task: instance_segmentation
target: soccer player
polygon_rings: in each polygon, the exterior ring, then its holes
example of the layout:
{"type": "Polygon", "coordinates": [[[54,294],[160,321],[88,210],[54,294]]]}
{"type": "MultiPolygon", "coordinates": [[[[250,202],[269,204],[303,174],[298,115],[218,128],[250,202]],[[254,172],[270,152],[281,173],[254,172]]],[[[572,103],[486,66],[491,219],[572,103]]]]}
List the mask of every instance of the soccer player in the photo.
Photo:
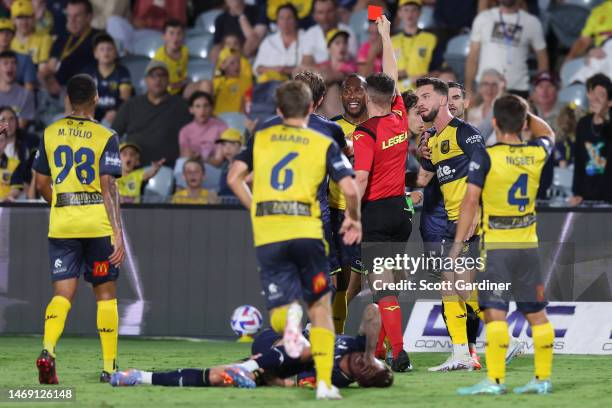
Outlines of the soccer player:
{"type": "Polygon", "coordinates": [[[331,316],[331,298],[329,274],[317,191],[328,175],[339,184],[347,202],[347,214],[341,229],[346,245],[361,242],[361,228],[358,192],[354,181],[351,165],[331,139],[306,127],[313,108],[312,92],[301,80],[283,83],[276,91],[277,111],[284,123],[261,129],[250,139],[246,150],[235,159],[228,175],[228,184],[246,208],[251,210],[254,238],[262,285],[270,315],[271,327],[278,332],[284,332],[283,340],[289,356],[298,357],[305,343],[301,334],[302,310],[298,302],[302,298],[308,305],[308,313],[312,326],[310,337],[317,376],[317,399],[341,399],[340,393],[331,383],[333,363],[334,328],[331,316]],[[246,184],[245,178],[253,170],[253,193],[246,184]]]}
{"type": "Polygon", "coordinates": [[[510,293],[516,298],[518,310],[523,313],[531,326],[534,348],[535,378],[526,385],[513,389],[517,394],[532,393],[545,394],[553,391],[550,379],[553,355],[554,330],[546,315],[543,282],[539,266],[535,206],[537,192],[542,169],[554,146],[554,132],[544,120],[530,113],[526,102],[515,95],[504,95],[494,102],[493,121],[498,143],[483,150],[479,150],[471,157],[467,179],[467,191],[463,199],[451,257],[457,255],[476,215],[480,203],[482,210],[483,243],[487,254],[486,270],[479,277],[479,281],[488,280],[494,283],[511,283],[510,291],[479,291],[479,305],[484,310],[487,343],[486,350],[487,378],[475,386],[458,389],[460,395],[489,394],[502,394],[506,392],[504,359],[509,340],[506,318],[510,293]],[[526,121],[534,138],[530,143],[524,143],[520,136],[526,121]]]}
{"type": "MultiPolygon", "coordinates": [[[[328,199],[330,212],[332,239],[330,243],[330,268],[332,276],[335,281],[336,292],[333,303],[333,315],[336,334],[342,334],[347,316],[348,303],[358,294],[361,288],[361,272],[359,247],[344,245],[338,231],[344,219],[344,212],[346,205],[338,186],[331,180],[329,186],[328,199]]],[[[357,74],[349,74],[342,84],[341,91],[341,97],[344,113],[330,119],[340,125],[350,149],[352,150],[352,135],[357,126],[368,118],[366,103],[365,79],[357,74]]]]}
{"type": "MultiPolygon", "coordinates": [[[[390,22],[382,15],[376,22],[383,46],[383,72],[370,75],[366,78],[367,110],[370,118],[358,126],[353,133],[356,177],[362,201],[362,211],[364,215],[364,241],[374,243],[407,243],[412,228],[410,215],[405,196],[405,172],[408,148],[408,122],[407,115],[397,82],[397,65],[390,35],[390,22]]],[[[392,367],[394,371],[406,371],[412,368],[407,352],[403,349],[403,337],[401,312],[397,291],[379,290],[374,292],[374,301],[380,308],[382,323],[379,344],[388,336],[391,344],[393,356],[392,367]]],[[[386,284],[394,281],[391,271],[385,275],[368,274],[371,289],[378,280],[384,279],[386,284]]]]}
{"type": "Polygon", "coordinates": [[[36,172],[36,187],[51,206],[49,226],[49,251],[54,295],[47,307],[45,314],[43,349],[36,362],[39,372],[39,383],[44,384],[57,384],[56,363],[56,345],[61,334],[76,291],[79,277],[82,271],[86,281],[92,284],[97,303],[97,326],[101,341],[103,360],[103,370],[100,376],[100,382],[108,382],[111,374],[116,368],[118,329],[118,316],[115,281],[119,274],[119,267],[125,255],[123,242],[118,190],[115,178],[121,176],[121,162],[119,156],[119,141],[115,132],[99,124],[93,119],[98,99],[96,84],[90,76],[82,74],[72,77],[67,84],[67,94],[72,110],[71,114],[46,128],[33,165],[36,172]]]}

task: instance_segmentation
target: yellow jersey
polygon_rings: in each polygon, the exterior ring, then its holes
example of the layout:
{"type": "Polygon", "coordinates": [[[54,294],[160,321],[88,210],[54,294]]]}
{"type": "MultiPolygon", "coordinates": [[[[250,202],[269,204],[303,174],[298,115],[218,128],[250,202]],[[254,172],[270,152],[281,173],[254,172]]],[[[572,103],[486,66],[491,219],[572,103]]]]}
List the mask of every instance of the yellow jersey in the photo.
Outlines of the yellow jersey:
{"type": "MultiPolygon", "coordinates": [[[[179,83],[187,79],[187,66],[189,58],[189,52],[187,47],[183,45],[180,51],[180,56],[177,61],[167,54],[165,46],[161,46],[156,52],[153,58],[155,60],[161,61],[165,63],[168,69],[169,77],[169,85],[171,85],[179,83]]],[[[168,88],[168,92],[173,95],[181,93],[181,89],[170,86],[168,88]]]]}
{"type": "Polygon", "coordinates": [[[144,177],[145,170],[142,168],[133,171],[117,180],[117,185],[121,203],[140,203],[141,193],[144,177]]]}
{"type": "Polygon", "coordinates": [[[180,190],[175,193],[172,198],[172,203],[174,204],[201,205],[210,203],[209,195],[209,191],[203,188],[199,190],[197,197],[193,197],[189,195],[189,190],[187,189],[180,190]]]}
{"type": "Polygon", "coordinates": [[[588,37],[592,37],[596,47],[600,47],[604,42],[612,37],[612,0],[608,0],[593,9],[581,33],[581,36],[588,37]]]}
{"type": "Polygon", "coordinates": [[[453,118],[443,130],[428,140],[428,146],[431,151],[431,160],[422,160],[422,164],[425,170],[436,173],[449,221],[458,221],[461,203],[467,190],[466,180],[468,172],[468,165],[473,155],[478,151],[485,151],[484,141],[478,129],[457,118],[453,118]]]}
{"type": "MultiPolygon", "coordinates": [[[[429,71],[429,68],[437,41],[436,36],[430,33],[419,30],[416,34],[412,35],[406,34],[402,32],[392,36],[392,43],[397,61],[398,71],[405,71],[409,77],[417,77],[426,75],[429,71]]],[[[399,81],[400,92],[404,92],[415,87],[415,85],[411,83],[409,79],[404,79],[399,81]]]]}
{"type": "Polygon", "coordinates": [[[33,63],[36,65],[47,62],[49,59],[51,48],[53,41],[51,36],[45,33],[35,32],[27,37],[26,41],[22,42],[15,36],[11,42],[11,49],[15,52],[20,54],[29,55],[32,59],[33,63]]]}
{"type": "Polygon", "coordinates": [[[537,241],[535,204],[542,169],[552,150],[552,143],[546,138],[538,138],[529,143],[515,145],[499,143],[475,153],[469,165],[468,183],[482,187],[481,208],[481,217],[482,239],[485,249],[498,248],[522,248],[537,247],[537,241]]]}
{"type": "Polygon", "coordinates": [[[45,129],[42,140],[34,161],[33,167],[37,172],[52,177],[53,189],[49,226],[49,238],[90,238],[111,236],[113,231],[103,201],[100,180],[101,175],[121,176],[121,161],[119,157],[119,144],[118,137],[114,131],[89,118],[68,116],[53,123],[45,129]]]}
{"type": "Polygon", "coordinates": [[[253,174],[253,193],[251,215],[255,246],[303,238],[323,239],[323,229],[320,204],[317,198],[317,191],[326,178],[328,173],[335,182],[354,174],[351,165],[333,140],[311,129],[280,124],[262,128],[250,139],[245,150],[235,159],[245,162],[253,174]]]}
{"type": "Polygon", "coordinates": [[[20,159],[13,157],[9,157],[3,153],[0,156],[0,201],[6,199],[13,188],[21,188],[23,185],[23,175],[22,170],[20,167],[20,159]]]}
{"type": "MultiPolygon", "coordinates": [[[[342,210],[346,209],[346,202],[344,196],[341,191],[338,185],[332,180],[330,180],[328,190],[328,201],[330,208],[334,208],[342,210]]],[[[359,124],[354,124],[346,119],[343,114],[330,119],[340,125],[347,141],[352,140],[352,135],[358,125],[359,124]]]]}
{"type": "Polygon", "coordinates": [[[237,78],[233,77],[218,76],[213,79],[213,84],[215,99],[214,114],[216,115],[226,112],[241,112],[243,99],[248,90],[252,87],[252,78],[242,76],[237,78]]]}

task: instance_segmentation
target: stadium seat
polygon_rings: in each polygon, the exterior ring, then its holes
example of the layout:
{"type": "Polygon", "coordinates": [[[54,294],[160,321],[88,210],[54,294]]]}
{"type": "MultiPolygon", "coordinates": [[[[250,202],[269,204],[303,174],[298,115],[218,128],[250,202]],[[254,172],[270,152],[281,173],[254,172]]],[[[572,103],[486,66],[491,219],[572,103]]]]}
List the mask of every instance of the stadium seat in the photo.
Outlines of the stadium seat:
{"type": "Polygon", "coordinates": [[[163,45],[163,40],[162,36],[160,32],[151,30],[150,32],[145,35],[138,36],[134,41],[133,45],[128,45],[128,48],[133,55],[151,58],[153,57],[157,49],[163,45]]]}
{"type": "Polygon", "coordinates": [[[149,57],[139,56],[133,56],[129,55],[121,59],[121,64],[125,66],[129,71],[132,83],[137,94],[142,94],[146,92],[146,88],[144,80],[145,76],[145,71],[146,67],[150,61],[149,57]]]}
{"type": "Polygon", "coordinates": [[[465,66],[465,62],[469,51],[470,42],[470,38],[469,34],[462,34],[452,38],[448,43],[444,56],[445,61],[456,74],[460,82],[463,82],[465,66]]]}
{"type": "Polygon", "coordinates": [[[587,93],[586,88],[584,84],[574,84],[564,88],[559,92],[558,97],[559,101],[563,103],[572,103],[584,109],[588,108],[588,104],[587,93]]]}
{"type": "Polygon", "coordinates": [[[201,14],[197,18],[195,24],[196,27],[202,28],[209,33],[213,34],[215,31],[215,20],[218,15],[222,13],[222,10],[218,9],[214,9],[201,14]]]}
{"type": "Polygon", "coordinates": [[[352,14],[349,21],[349,25],[353,32],[357,37],[358,44],[361,44],[367,40],[368,32],[368,27],[369,23],[367,17],[367,9],[363,9],[353,13],[352,14]]]}
{"type": "Polygon", "coordinates": [[[174,183],[173,171],[170,167],[162,166],[156,175],[148,181],[144,191],[143,202],[148,203],[160,203],[167,202],[172,194],[174,183]]]}
{"type": "Polygon", "coordinates": [[[423,6],[422,8],[421,15],[418,22],[418,27],[421,29],[426,29],[433,26],[434,24],[434,10],[432,6],[423,6]]]}
{"type": "Polygon", "coordinates": [[[211,80],[213,76],[214,71],[214,67],[212,63],[207,59],[195,58],[190,58],[188,62],[187,70],[189,78],[194,82],[196,82],[205,79],[211,80]]]}
{"type": "Polygon", "coordinates": [[[569,61],[563,65],[560,72],[561,82],[562,86],[569,86],[571,79],[585,64],[585,58],[576,58],[569,61]]]}
{"type": "Polygon", "coordinates": [[[212,46],[212,35],[208,34],[203,34],[203,35],[191,37],[187,37],[185,43],[189,50],[190,57],[194,57],[205,58],[207,57],[212,46]]]}
{"type": "Polygon", "coordinates": [[[247,118],[244,114],[237,112],[225,112],[218,115],[219,119],[223,120],[227,125],[231,128],[237,129],[242,134],[246,129],[246,122],[247,118]]]}
{"type": "Polygon", "coordinates": [[[582,30],[590,13],[590,9],[585,7],[574,4],[559,4],[550,7],[549,14],[549,24],[560,43],[564,48],[570,48],[579,36],[582,30]]]}

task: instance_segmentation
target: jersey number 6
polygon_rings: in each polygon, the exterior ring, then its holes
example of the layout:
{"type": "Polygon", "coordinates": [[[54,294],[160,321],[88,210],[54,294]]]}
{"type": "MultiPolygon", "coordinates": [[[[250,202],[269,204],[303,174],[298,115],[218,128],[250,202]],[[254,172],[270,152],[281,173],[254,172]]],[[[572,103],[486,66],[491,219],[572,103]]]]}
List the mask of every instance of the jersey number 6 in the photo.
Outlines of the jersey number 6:
{"type": "Polygon", "coordinates": [[[291,152],[286,155],[276,164],[272,167],[272,171],[270,181],[271,186],[276,190],[283,191],[288,189],[293,183],[293,170],[286,168],[292,160],[294,160],[299,154],[295,152],[291,152]]]}
{"type": "Polygon", "coordinates": [[[93,167],[95,159],[94,151],[86,147],[82,147],[73,153],[72,148],[67,145],[59,145],[54,152],[54,162],[56,167],[61,169],[60,173],[57,176],[54,183],[59,184],[65,181],[72,167],[76,164],[75,168],[77,177],[81,184],[90,184],[95,178],[95,171],[93,167]]]}
{"type": "Polygon", "coordinates": [[[529,198],[527,197],[528,173],[522,173],[511,187],[508,193],[508,202],[510,205],[514,205],[518,206],[518,210],[521,212],[525,211],[525,207],[529,204],[529,198]],[[517,198],[517,193],[521,195],[517,198]]]}

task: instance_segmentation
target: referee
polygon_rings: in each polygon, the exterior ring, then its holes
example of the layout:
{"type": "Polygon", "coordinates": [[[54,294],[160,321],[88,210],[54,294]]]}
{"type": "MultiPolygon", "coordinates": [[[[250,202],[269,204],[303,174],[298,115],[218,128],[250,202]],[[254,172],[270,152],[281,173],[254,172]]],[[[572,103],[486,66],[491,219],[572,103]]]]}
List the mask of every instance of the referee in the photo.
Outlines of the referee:
{"type": "MultiPolygon", "coordinates": [[[[363,241],[374,243],[407,243],[412,229],[411,220],[405,197],[405,166],[408,148],[408,115],[397,85],[398,70],[390,35],[390,23],[384,15],[376,21],[383,45],[383,73],[373,74],[366,79],[367,87],[367,109],[370,118],[357,127],[353,135],[356,178],[362,200],[363,241]]],[[[374,291],[374,302],[378,304],[382,320],[382,325],[377,348],[379,354],[383,349],[384,338],[388,338],[391,344],[393,357],[391,366],[394,371],[410,371],[412,367],[408,355],[403,348],[402,318],[397,292],[388,290],[374,291]]],[[[382,278],[383,275],[369,275],[370,287],[374,288],[373,281],[384,279],[385,282],[393,282],[392,272],[387,271],[388,278],[382,278]]]]}

